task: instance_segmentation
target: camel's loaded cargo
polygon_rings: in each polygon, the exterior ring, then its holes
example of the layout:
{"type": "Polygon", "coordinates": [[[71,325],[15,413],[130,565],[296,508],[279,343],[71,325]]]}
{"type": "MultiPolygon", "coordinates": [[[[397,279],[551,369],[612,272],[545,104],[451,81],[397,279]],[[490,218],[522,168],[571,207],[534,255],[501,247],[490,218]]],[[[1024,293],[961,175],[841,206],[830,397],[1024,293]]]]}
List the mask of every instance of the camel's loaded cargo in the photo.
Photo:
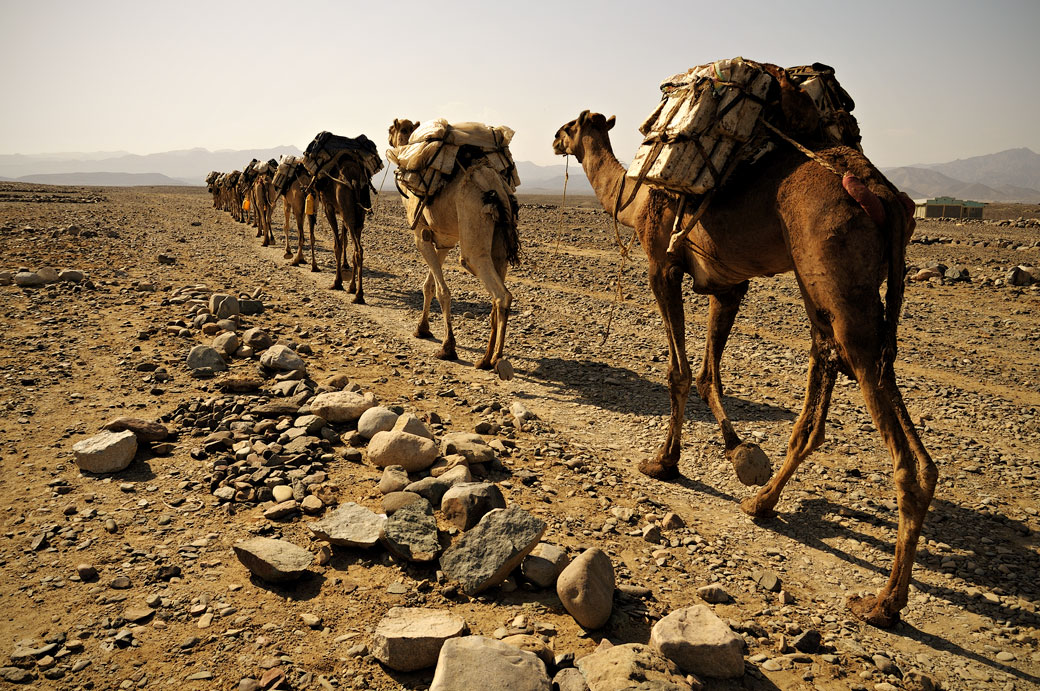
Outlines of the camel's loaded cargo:
{"type": "Polygon", "coordinates": [[[398,184],[417,196],[428,200],[437,194],[452,178],[458,162],[463,168],[470,161],[482,156],[499,173],[510,192],[514,192],[520,181],[509,147],[514,131],[504,126],[492,127],[481,123],[469,122],[450,124],[445,119],[438,119],[421,126],[412,133],[407,144],[389,149],[386,157],[399,167],[395,174],[398,184]]]}
{"type": "Polygon", "coordinates": [[[303,164],[311,175],[317,177],[327,172],[345,157],[353,158],[364,170],[364,179],[371,185],[370,178],[382,168],[383,164],[376,145],[363,134],[355,138],[336,135],[323,130],[306,148],[303,164]]]}
{"type": "Polygon", "coordinates": [[[645,136],[626,177],[658,187],[684,194],[704,194],[722,185],[739,162],[759,157],[772,147],[768,134],[759,125],[775,108],[779,84],[807,93],[816,108],[821,132],[836,143],[843,142],[841,127],[855,121],[848,113],[855,105],[835,79],[833,69],[821,64],[787,70],[737,57],[700,66],[673,76],[661,83],[663,99],[639,129],[645,136]]]}
{"type": "Polygon", "coordinates": [[[301,160],[295,156],[289,155],[284,155],[281,160],[273,177],[272,181],[272,185],[278,195],[284,195],[295,176],[297,166],[300,164],[301,160]]]}

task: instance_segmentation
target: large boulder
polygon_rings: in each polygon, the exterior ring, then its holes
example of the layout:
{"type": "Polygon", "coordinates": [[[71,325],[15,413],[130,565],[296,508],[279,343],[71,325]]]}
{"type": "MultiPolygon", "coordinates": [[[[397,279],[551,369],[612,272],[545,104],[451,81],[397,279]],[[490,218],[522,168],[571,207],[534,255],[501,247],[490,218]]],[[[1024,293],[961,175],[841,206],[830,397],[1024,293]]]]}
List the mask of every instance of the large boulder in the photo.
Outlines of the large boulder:
{"type": "Polygon", "coordinates": [[[616,691],[622,689],[651,689],[655,691],[690,691],[692,686],[674,663],[658,655],[648,646],[634,643],[608,647],[578,659],[576,665],[584,677],[590,691],[616,691]]]}
{"type": "Polygon", "coordinates": [[[348,391],[336,391],[319,394],[311,399],[308,404],[312,413],[321,417],[331,423],[350,422],[356,420],[367,410],[376,404],[374,395],[370,392],[364,394],[348,391]]]}
{"type": "Polygon", "coordinates": [[[314,559],[314,554],[288,541],[259,537],[233,544],[233,550],[240,561],[253,574],[264,581],[273,582],[286,582],[298,579],[304,575],[314,559]]]}
{"type": "Polygon", "coordinates": [[[216,293],[210,297],[209,311],[219,319],[227,318],[240,313],[240,307],[238,298],[232,295],[216,293]]]}
{"type": "Polygon", "coordinates": [[[198,370],[207,369],[214,372],[227,370],[228,366],[220,352],[210,346],[204,345],[197,345],[190,350],[186,359],[186,363],[189,368],[193,370],[198,370]]]}
{"type": "Polygon", "coordinates": [[[256,352],[260,352],[265,351],[272,346],[274,342],[272,337],[262,330],[256,327],[247,330],[243,333],[242,340],[243,345],[251,348],[256,352]]]}
{"type": "Polygon", "coordinates": [[[522,575],[536,585],[543,588],[552,587],[560,574],[569,563],[569,558],[564,550],[557,546],[546,543],[539,543],[523,561],[521,567],[522,575]]]}
{"type": "Polygon", "coordinates": [[[463,456],[469,465],[489,462],[495,459],[495,452],[479,434],[460,432],[445,434],[441,441],[440,455],[445,456],[456,454],[463,456]]]}
{"type": "Polygon", "coordinates": [[[306,369],[306,363],[294,350],[283,344],[275,344],[270,347],[261,355],[260,360],[261,365],[271,370],[284,371],[289,371],[302,370],[306,369]]]}
{"type": "Polygon", "coordinates": [[[652,630],[649,645],[661,655],[676,663],[683,671],[701,676],[716,678],[737,678],[744,674],[743,639],[734,633],[727,624],[705,605],[696,605],[672,612],[655,624],[652,630]]]}
{"type": "Polygon", "coordinates": [[[500,489],[492,483],[470,483],[458,483],[444,492],[440,502],[441,510],[445,517],[463,531],[468,530],[477,524],[483,516],[493,509],[504,509],[507,505],[500,489]]]}
{"type": "Polygon", "coordinates": [[[383,516],[353,502],[349,502],[341,506],[321,520],[308,524],[308,528],[318,537],[334,545],[361,548],[373,547],[379,540],[387,519],[383,516]]]}
{"type": "Polygon", "coordinates": [[[73,451],[76,463],[81,470],[94,473],[114,473],[124,469],[132,462],[138,447],[138,441],[136,436],[130,429],[121,431],[104,431],[90,438],[80,441],[73,445],[73,451]]]}
{"type": "Polygon", "coordinates": [[[395,465],[403,467],[407,472],[417,472],[430,467],[437,458],[437,446],[432,440],[413,434],[391,430],[376,433],[371,439],[367,450],[369,461],[382,468],[395,465]]]}
{"type": "Polygon", "coordinates": [[[428,502],[424,499],[399,508],[388,518],[384,527],[382,539],[383,544],[392,554],[412,562],[427,562],[437,558],[441,551],[436,519],[428,502]]]}
{"type": "Polygon", "coordinates": [[[134,433],[139,442],[149,443],[165,440],[169,434],[168,430],[162,423],[124,416],[116,418],[104,425],[103,429],[114,432],[119,432],[128,430],[134,433]]]}
{"type": "Polygon", "coordinates": [[[379,623],[373,635],[370,649],[371,655],[390,668],[404,673],[435,666],[442,647],[448,639],[460,636],[468,629],[464,619],[446,610],[434,610],[422,608],[392,607],[379,623]]]}
{"type": "Polygon", "coordinates": [[[379,406],[375,406],[365,411],[360,417],[358,421],[358,433],[366,439],[371,439],[376,433],[393,429],[398,418],[398,414],[385,407],[379,406]]]}
{"type": "Polygon", "coordinates": [[[466,636],[447,640],[441,649],[430,691],[472,691],[476,689],[483,691],[550,691],[551,685],[544,664],[535,654],[496,640],[478,636],[466,636]]]}
{"type": "Polygon", "coordinates": [[[564,607],[580,625],[588,629],[598,629],[606,623],[612,611],[615,580],[613,567],[608,556],[596,547],[587,550],[571,562],[560,574],[557,580],[557,593],[564,607]]]}
{"type": "Polygon", "coordinates": [[[515,505],[505,509],[496,509],[485,515],[476,526],[466,533],[441,556],[440,563],[446,576],[461,583],[464,591],[471,596],[503,582],[537,544],[546,528],[545,522],[515,505]]]}
{"type": "Polygon", "coordinates": [[[393,430],[406,432],[431,439],[434,439],[434,435],[420,419],[413,414],[406,412],[398,417],[394,425],[393,430]]]}

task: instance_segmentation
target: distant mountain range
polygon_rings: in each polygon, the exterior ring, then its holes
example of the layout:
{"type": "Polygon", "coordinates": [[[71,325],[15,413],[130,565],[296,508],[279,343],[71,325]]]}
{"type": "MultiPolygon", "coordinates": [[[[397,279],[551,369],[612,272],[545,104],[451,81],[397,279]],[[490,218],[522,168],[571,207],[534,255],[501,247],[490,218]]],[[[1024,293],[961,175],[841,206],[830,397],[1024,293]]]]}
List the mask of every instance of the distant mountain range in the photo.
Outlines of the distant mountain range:
{"type": "MultiPolygon", "coordinates": [[[[288,145],[266,149],[211,151],[199,148],[142,155],[117,152],[0,155],[0,179],[39,183],[91,185],[201,185],[206,174],[212,170],[225,171],[240,169],[253,158],[264,160],[303,153],[296,146],[288,145]]],[[[1040,155],[1027,148],[1019,148],[992,154],[938,164],[928,164],[882,169],[892,182],[915,199],[942,195],[987,202],[1040,202],[1040,155]]],[[[520,193],[560,194],[563,189],[565,166],[561,164],[546,166],[518,160],[517,165],[522,184],[520,193]]],[[[580,165],[572,161],[567,194],[589,195],[592,189],[580,165]]],[[[393,189],[392,169],[385,179],[381,173],[374,182],[384,189],[393,189]]]]}
{"type": "Polygon", "coordinates": [[[913,198],[944,196],[987,202],[1040,202],[1040,155],[1027,148],[1018,148],[987,155],[957,160],[948,163],[919,165],[885,169],[881,170],[897,186],[913,198]]]}

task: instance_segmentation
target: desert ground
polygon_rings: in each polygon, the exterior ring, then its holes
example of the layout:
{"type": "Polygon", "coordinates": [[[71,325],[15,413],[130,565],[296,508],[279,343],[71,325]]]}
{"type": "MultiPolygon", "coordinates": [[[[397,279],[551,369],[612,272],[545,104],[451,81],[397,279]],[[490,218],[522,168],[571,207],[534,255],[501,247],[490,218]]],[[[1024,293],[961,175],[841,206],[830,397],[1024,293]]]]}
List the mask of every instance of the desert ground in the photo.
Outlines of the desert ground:
{"type": "MultiPolygon", "coordinates": [[[[709,606],[747,641],[743,678],[703,683],[717,689],[1028,689],[1040,687],[1040,322],[1040,287],[1006,285],[1009,268],[1040,263],[1040,234],[1038,206],[990,206],[986,222],[920,222],[907,254],[911,275],[933,263],[966,268],[969,279],[908,282],[896,369],[907,405],[941,473],[915,564],[909,604],[891,631],[856,621],[844,604],[849,595],[881,588],[891,565],[897,516],[890,458],[852,381],[838,379],[825,444],[801,466],[770,521],[753,521],[738,506],[749,493],[724,460],[721,436],[706,406],[694,394],[687,408],[680,482],[653,482],[634,468],[662,442],[668,409],[665,340],[638,245],[621,271],[621,300],[614,304],[620,261],[612,223],[593,198],[521,197],[520,230],[526,258],[506,281],[515,296],[505,350],[516,376],[509,382],[473,367],[487,340],[488,295],[451,255],[447,264],[461,362],[436,361],[437,340],[414,338],[425,272],[395,194],[381,193],[365,228],[365,306],[331,289],[332,243],[325,220],[319,221],[319,273],[286,264],[281,246],[261,248],[253,229],[216,210],[202,188],[65,188],[0,184],[0,270],[79,269],[86,278],[31,287],[0,285],[0,568],[0,685],[52,689],[233,689],[245,678],[291,689],[428,689],[433,668],[403,674],[381,665],[368,650],[374,628],[392,606],[444,608],[464,618],[470,632],[492,637],[523,631],[541,635],[563,665],[609,643],[647,642],[653,623],[674,610],[700,603],[701,586],[719,585],[730,597],[709,606]],[[265,378],[260,392],[224,393],[217,378],[193,378],[184,361],[191,347],[214,340],[194,325],[190,297],[205,300],[214,292],[257,298],[265,310],[241,320],[298,349],[314,384],[342,374],[381,404],[414,413],[437,433],[479,431],[500,450],[486,473],[508,500],[548,523],[543,539],[576,556],[590,546],[608,553],[619,585],[608,623],[586,631],[562,607],[555,590],[535,587],[516,573],[502,585],[468,598],[429,565],[404,562],[384,550],[320,546],[307,527],[317,515],[264,516],[271,502],[226,501],[214,495],[216,446],[205,440],[227,419],[296,394],[248,358],[231,360],[231,375],[265,378]],[[141,450],[127,469],[109,476],[80,473],[71,448],[119,415],[163,422],[171,432],[168,447],[141,450]],[[249,575],[231,544],[256,536],[279,537],[323,555],[295,585],[271,585],[249,575]],[[790,642],[808,630],[821,634],[817,650],[800,653],[790,642]],[[516,402],[537,416],[523,423],[509,413],[516,402]]],[[[778,469],[804,389],[809,345],[808,322],[792,275],[753,281],[723,359],[726,405],[741,436],[759,442],[778,469]]],[[[345,424],[331,427],[306,472],[320,474],[328,504],[351,501],[381,512],[380,469],[368,463],[363,441],[345,424]]],[[[691,359],[699,367],[707,299],[686,294],[691,359]]],[[[445,333],[436,306],[430,323],[436,338],[445,333]]]]}

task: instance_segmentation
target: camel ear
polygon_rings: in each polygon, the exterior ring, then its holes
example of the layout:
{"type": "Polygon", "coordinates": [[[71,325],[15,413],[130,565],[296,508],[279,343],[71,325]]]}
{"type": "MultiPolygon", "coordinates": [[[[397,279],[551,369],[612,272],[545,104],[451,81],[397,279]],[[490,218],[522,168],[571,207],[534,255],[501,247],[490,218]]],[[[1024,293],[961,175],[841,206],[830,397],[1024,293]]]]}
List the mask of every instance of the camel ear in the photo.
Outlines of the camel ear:
{"type": "Polygon", "coordinates": [[[590,114],[590,110],[583,110],[579,115],[577,119],[577,124],[582,127],[587,121],[590,114]]]}
{"type": "Polygon", "coordinates": [[[616,117],[612,115],[606,122],[606,128],[608,131],[613,128],[616,123],[616,117]]]}
{"type": "Polygon", "coordinates": [[[400,120],[397,118],[395,118],[393,122],[393,126],[395,127],[399,127],[400,125],[400,120]]]}

